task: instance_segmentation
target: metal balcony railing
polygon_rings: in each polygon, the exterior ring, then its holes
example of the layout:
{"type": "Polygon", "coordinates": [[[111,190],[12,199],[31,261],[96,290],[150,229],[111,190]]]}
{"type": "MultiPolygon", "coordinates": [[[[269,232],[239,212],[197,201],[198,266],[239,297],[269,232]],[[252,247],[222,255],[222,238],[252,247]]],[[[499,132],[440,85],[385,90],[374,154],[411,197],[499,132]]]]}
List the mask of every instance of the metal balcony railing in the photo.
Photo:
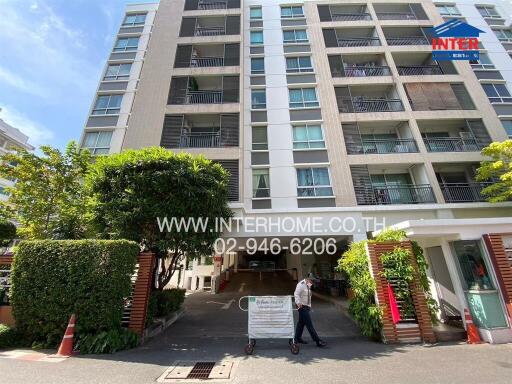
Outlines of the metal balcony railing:
{"type": "Polygon", "coordinates": [[[353,112],[357,113],[378,112],[394,112],[403,111],[404,109],[403,105],[400,99],[377,99],[353,97],[343,97],[338,99],[338,104],[340,112],[345,113],[349,113],[353,112]]]}
{"type": "Polygon", "coordinates": [[[410,12],[379,12],[378,11],[377,16],[379,20],[416,20],[417,18],[415,14],[410,12]]]}
{"type": "Polygon", "coordinates": [[[386,40],[389,46],[390,45],[394,46],[415,45],[429,45],[429,41],[426,37],[422,36],[405,36],[403,37],[387,37],[386,40]]]}
{"type": "Polygon", "coordinates": [[[408,99],[409,103],[410,104],[413,111],[420,111],[439,110],[439,111],[446,110],[461,110],[462,108],[458,106],[453,106],[445,105],[441,107],[437,107],[434,109],[430,106],[424,107],[424,105],[423,101],[418,101],[418,104],[414,104],[416,103],[411,99],[408,99]]]}
{"type": "Polygon", "coordinates": [[[369,186],[354,186],[358,205],[382,205],[405,204],[412,204],[435,203],[436,201],[431,185],[426,184],[420,185],[410,185],[394,186],[390,185],[385,187],[369,186]]]}
{"type": "Polygon", "coordinates": [[[375,46],[379,46],[381,45],[380,41],[378,37],[363,37],[361,38],[342,38],[337,40],[338,44],[338,47],[356,47],[375,46]]]}
{"type": "Polygon", "coordinates": [[[222,57],[194,57],[196,58],[192,58],[190,63],[190,67],[216,67],[223,66],[224,64],[224,58],[222,57]]]}
{"type": "Polygon", "coordinates": [[[332,21],[354,21],[367,20],[371,20],[371,15],[368,13],[331,13],[331,17],[332,21]]]}
{"type": "Polygon", "coordinates": [[[220,26],[218,27],[196,27],[194,35],[197,36],[213,36],[224,35],[225,33],[225,28],[224,26],[220,26]]]}
{"type": "Polygon", "coordinates": [[[222,103],[223,98],[222,95],[222,91],[188,91],[186,95],[186,104],[217,104],[222,103]]]}
{"type": "Polygon", "coordinates": [[[428,152],[470,152],[479,151],[484,147],[474,138],[466,138],[448,137],[446,138],[425,138],[423,139],[428,152]]]}
{"type": "Polygon", "coordinates": [[[441,183],[440,185],[444,198],[447,203],[470,202],[483,202],[488,199],[480,192],[485,188],[493,183],[487,182],[483,183],[473,182],[468,183],[441,183]]]}
{"type": "Polygon", "coordinates": [[[220,132],[215,133],[183,133],[180,138],[180,148],[215,148],[220,147],[220,132]]]}
{"type": "Polygon", "coordinates": [[[403,139],[397,138],[395,139],[364,139],[361,144],[347,143],[347,151],[352,154],[358,153],[367,154],[377,154],[400,153],[414,153],[418,152],[418,148],[415,139],[403,139]]]}
{"type": "Polygon", "coordinates": [[[436,65],[412,65],[408,66],[397,66],[398,74],[404,76],[439,75],[443,75],[443,72],[440,66],[436,65]]]}
{"type": "Polygon", "coordinates": [[[346,66],[344,69],[345,77],[357,77],[378,76],[390,76],[391,74],[390,68],[387,66],[346,66]]]}
{"type": "Polygon", "coordinates": [[[223,9],[227,9],[227,2],[225,1],[209,1],[201,2],[201,0],[198,4],[198,10],[204,10],[223,9]]]}

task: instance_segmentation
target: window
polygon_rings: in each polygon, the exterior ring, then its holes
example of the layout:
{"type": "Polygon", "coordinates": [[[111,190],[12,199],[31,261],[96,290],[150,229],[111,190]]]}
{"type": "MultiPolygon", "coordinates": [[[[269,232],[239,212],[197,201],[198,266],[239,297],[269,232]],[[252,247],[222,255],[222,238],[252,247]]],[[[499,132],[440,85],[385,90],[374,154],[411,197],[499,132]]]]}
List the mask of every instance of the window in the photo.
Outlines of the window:
{"type": "Polygon", "coordinates": [[[487,83],[489,84],[481,84],[488,98],[491,103],[507,103],[512,102],[512,98],[505,84],[487,83]]]}
{"type": "Polygon", "coordinates": [[[250,39],[251,45],[259,45],[263,44],[263,31],[251,31],[250,34],[250,39]]]}
{"type": "Polygon", "coordinates": [[[119,52],[136,51],[138,48],[139,41],[139,37],[135,37],[131,38],[120,38],[118,39],[114,48],[114,52],[119,52]]]}
{"type": "Polygon", "coordinates": [[[98,97],[92,113],[94,115],[104,115],[119,114],[122,100],[123,96],[121,95],[102,95],[98,97]]]}
{"type": "Polygon", "coordinates": [[[317,98],[316,92],[315,88],[301,88],[297,89],[289,89],[289,104],[290,108],[299,108],[318,107],[319,105],[317,98]]]}
{"type": "Polygon", "coordinates": [[[258,126],[259,127],[252,127],[252,150],[256,151],[259,150],[268,150],[268,145],[267,128],[266,126],[262,127],[258,126]]]}
{"type": "Polygon", "coordinates": [[[265,109],[266,107],[266,94],[265,90],[252,90],[251,95],[252,105],[252,109],[265,109]]]}
{"type": "Polygon", "coordinates": [[[495,67],[486,53],[480,52],[479,55],[479,60],[471,60],[470,63],[472,68],[475,69],[494,69],[495,67]]]}
{"type": "Polygon", "coordinates": [[[293,149],[310,149],[325,148],[325,141],[324,141],[322,129],[320,125],[313,125],[305,124],[307,125],[293,126],[293,149]]]}
{"type": "Polygon", "coordinates": [[[112,131],[101,131],[99,132],[87,132],[85,135],[83,145],[82,147],[90,150],[93,155],[109,154],[110,146],[112,135],[112,131]]]}
{"type": "Polygon", "coordinates": [[[287,71],[288,73],[305,72],[313,72],[313,69],[311,61],[311,57],[307,56],[302,56],[298,57],[290,57],[286,58],[286,65],[287,71]]]}
{"type": "Polygon", "coordinates": [[[250,19],[253,20],[261,20],[262,18],[262,8],[260,7],[251,7],[250,10],[250,19]]]}
{"type": "Polygon", "coordinates": [[[254,74],[262,74],[265,72],[264,63],[264,58],[251,58],[251,73],[254,74]]]}
{"type": "Polygon", "coordinates": [[[269,173],[269,169],[252,169],[253,181],[253,198],[266,198],[270,197],[270,188],[269,173]]]}
{"type": "Polygon", "coordinates": [[[283,31],[283,42],[286,43],[301,43],[308,42],[308,37],[307,33],[305,29],[296,29],[292,30],[287,30],[283,31]]]}
{"type": "Polygon", "coordinates": [[[105,80],[125,80],[129,78],[132,64],[119,64],[115,65],[109,65],[106,72],[104,79],[105,80]]]}
{"type": "Polygon", "coordinates": [[[492,29],[492,30],[500,41],[506,41],[504,42],[511,41],[512,41],[512,30],[508,29],[492,29]]]}
{"type": "Polygon", "coordinates": [[[461,14],[455,5],[436,5],[437,8],[442,16],[460,16],[461,14]]]}
{"type": "Polygon", "coordinates": [[[330,180],[328,168],[299,168],[297,171],[297,179],[298,187],[297,191],[299,197],[311,197],[332,196],[333,192],[330,184],[330,180]]]}
{"type": "Polygon", "coordinates": [[[509,138],[512,139],[512,120],[502,120],[501,122],[509,138]]]}
{"type": "Polygon", "coordinates": [[[142,14],[127,14],[123,23],[123,26],[137,26],[145,24],[146,19],[146,13],[142,14]]]}
{"type": "Polygon", "coordinates": [[[304,17],[304,13],[303,8],[302,6],[283,6],[285,7],[281,7],[281,18],[302,18],[304,17]]]}
{"type": "Polygon", "coordinates": [[[482,16],[482,17],[487,18],[501,18],[501,17],[494,7],[490,6],[476,6],[477,9],[482,16]]]}

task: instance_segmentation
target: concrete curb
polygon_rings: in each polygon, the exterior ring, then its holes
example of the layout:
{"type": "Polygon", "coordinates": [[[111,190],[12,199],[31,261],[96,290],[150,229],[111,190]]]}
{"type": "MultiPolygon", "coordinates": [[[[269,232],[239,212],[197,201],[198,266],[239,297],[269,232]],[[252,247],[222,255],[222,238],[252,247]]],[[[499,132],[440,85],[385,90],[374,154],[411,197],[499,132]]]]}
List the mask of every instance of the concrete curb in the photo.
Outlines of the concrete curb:
{"type": "Polygon", "coordinates": [[[142,344],[159,335],[162,333],[182,316],[184,315],[186,309],[181,309],[172,313],[169,317],[156,319],[157,322],[144,330],[141,340],[141,344],[142,344]]]}

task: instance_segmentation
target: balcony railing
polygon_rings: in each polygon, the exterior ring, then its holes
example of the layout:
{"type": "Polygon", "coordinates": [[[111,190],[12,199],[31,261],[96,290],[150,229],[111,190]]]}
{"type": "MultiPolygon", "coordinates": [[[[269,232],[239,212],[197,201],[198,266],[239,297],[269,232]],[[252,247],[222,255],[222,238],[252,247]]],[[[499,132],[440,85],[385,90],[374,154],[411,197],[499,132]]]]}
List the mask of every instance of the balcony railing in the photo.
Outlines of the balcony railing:
{"type": "Polygon", "coordinates": [[[206,1],[204,2],[199,2],[198,5],[198,10],[204,10],[223,9],[227,9],[227,2],[225,1],[206,1]]]}
{"type": "Polygon", "coordinates": [[[220,147],[220,133],[218,132],[216,133],[185,133],[181,135],[180,140],[180,148],[213,148],[220,147]]]}
{"type": "Polygon", "coordinates": [[[332,21],[354,21],[367,20],[371,20],[371,15],[368,13],[331,13],[331,17],[332,21]]]}
{"type": "Polygon", "coordinates": [[[403,105],[400,99],[373,99],[369,98],[347,97],[343,97],[338,100],[339,109],[341,113],[350,113],[354,112],[358,113],[377,112],[394,112],[403,111],[404,109],[403,105]]]}
{"type": "Polygon", "coordinates": [[[222,91],[188,91],[186,95],[186,104],[217,104],[222,103],[222,91]]]}
{"type": "Polygon", "coordinates": [[[356,47],[377,46],[381,46],[380,41],[378,37],[366,37],[362,38],[342,38],[337,40],[338,44],[338,47],[356,47]]]}
{"type": "Polygon", "coordinates": [[[413,65],[409,66],[397,66],[398,74],[404,76],[411,76],[432,75],[443,75],[443,72],[440,66],[436,65],[413,65]]]}
{"type": "Polygon", "coordinates": [[[395,46],[416,45],[429,45],[429,42],[427,38],[423,36],[405,36],[403,37],[387,37],[386,40],[389,46],[390,45],[395,46]]]}
{"type": "Polygon", "coordinates": [[[484,147],[478,143],[478,141],[474,138],[458,138],[454,137],[452,138],[449,137],[445,138],[424,138],[424,142],[428,152],[468,152],[479,151],[484,147]]]}
{"type": "Polygon", "coordinates": [[[480,192],[485,188],[493,183],[484,183],[472,182],[470,183],[441,183],[440,185],[444,198],[447,203],[470,202],[483,202],[488,199],[480,192]]]}
{"type": "Polygon", "coordinates": [[[417,18],[415,14],[414,13],[406,12],[379,12],[378,11],[377,16],[379,20],[416,20],[417,18]]]}
{"type": "Polygon", "coordinates": [[[195,32],[195,36],[213,36],[224,35],[225,33],[225,28],[224,26],[220,26],[218,27],[196,27],[195,32]]]}
{"type": "Polygon", "coordinates": [[[442,106],[436,106],[436,108],[434,109],[430,109],[433,107],[429,106],[425,107],[423,101],[419,99],[417,105],[412,99],[408,99],[410,104],[413,111],[429,111],[429,110],[433,111],[454,110],[459,110],[463,109],[459,106],[455,106],[445,105],[441,107],[442,106]]]}
{"type": "Polygon", "coordinates": [[[390,76],[391,74],[390,68],[387,66],[346,66],[344,69],[345,77],[357,77],[378,76],[390,76]]]}
{"type": "Polygon", "coordinates": [[[436,202],[434,194],[431,186],[427,184],[421,185],[413,185],[391,186],[382,187],[370,186],[356,186],[355,188],[356,198],[359,205],[381,205],[404,204],[413,204],[434,203],[436,202]]]}
{"type": "Polygon", "coordinates": [[[413,139],[374,139],[370,140],[366,139],[360,145],[351,143],[347,144],[348,153],[355,154],[355,153],[372,154],[405,153],[414,153],[418,152],[416,141],[413,139]]]}
{"type": "Polygon", "coordinates": [[[224,58],[222,57],[194,57],[196,58],[192,58],[190,63],[190,67],[219,67],[224,65],[224,58]]]}

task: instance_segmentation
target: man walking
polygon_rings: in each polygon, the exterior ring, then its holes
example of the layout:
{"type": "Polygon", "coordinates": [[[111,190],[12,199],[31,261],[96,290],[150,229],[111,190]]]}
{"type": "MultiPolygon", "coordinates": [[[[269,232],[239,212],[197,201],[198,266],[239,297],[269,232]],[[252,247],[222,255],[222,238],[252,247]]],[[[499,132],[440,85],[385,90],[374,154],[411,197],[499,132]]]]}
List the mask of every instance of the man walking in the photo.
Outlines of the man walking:
{"type": "Polygon", "coordinates": [[[298,343],[307,344],[307,342],[302,339],[302,334],[305,326],[310,334],[312,339],[316,342],[317,347],[325,347],[326,343],[320,339],[313,325],[310,314],[311,308],[311,286],[313,285],[314,277],[310,272],[306,278],[298,283],[294,292],[295,304],[297,305],[299,316],[299,320],[296,327],[295,334],[295,341],[298,343]]]}

